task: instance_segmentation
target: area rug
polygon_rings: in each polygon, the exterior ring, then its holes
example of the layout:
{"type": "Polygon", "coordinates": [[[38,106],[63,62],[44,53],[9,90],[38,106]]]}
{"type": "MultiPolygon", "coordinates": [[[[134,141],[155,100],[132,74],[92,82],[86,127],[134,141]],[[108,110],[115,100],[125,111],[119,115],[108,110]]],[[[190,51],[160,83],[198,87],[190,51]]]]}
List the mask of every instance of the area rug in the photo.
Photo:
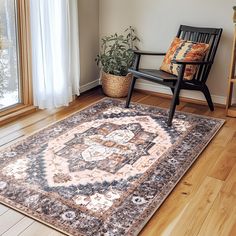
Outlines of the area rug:
{"type": "Polygon", "coordinates": [[[186,172],[223,124],[223,120],[177,112],[173,121],[173,127],[166,126],[168,111],[160,108],[132,103],[130,109],[124,109],[124,101],[106,98],[69,117],[39,131],[11,146],[5,148],[0,151],[0,202],[7,205],[68,235],[86,235],[90,236],[101,235],[137,235],[151,217],[160,206],[186,172]]]}

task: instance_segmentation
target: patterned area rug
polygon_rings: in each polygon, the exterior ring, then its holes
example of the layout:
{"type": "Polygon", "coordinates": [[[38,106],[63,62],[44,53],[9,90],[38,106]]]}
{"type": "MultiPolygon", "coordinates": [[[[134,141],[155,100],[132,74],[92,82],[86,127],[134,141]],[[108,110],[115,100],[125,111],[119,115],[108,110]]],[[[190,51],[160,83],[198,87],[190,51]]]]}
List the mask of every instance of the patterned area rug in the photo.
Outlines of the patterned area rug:
{"type": "Polygon", "coordinates": [[[172,128],[166,125],[167,111],[156,107],[137,104],[132,104],[130,109],[124,109],[124,101],[109,99],[104,99],[99,102],[18,142],[12,146],[2,149],[0,153],[0,202],[5,204],[65,233],[73,235],[137,235],[186,172],[223,124],[223,120],[182,113],[176,113],[172,128]]]}

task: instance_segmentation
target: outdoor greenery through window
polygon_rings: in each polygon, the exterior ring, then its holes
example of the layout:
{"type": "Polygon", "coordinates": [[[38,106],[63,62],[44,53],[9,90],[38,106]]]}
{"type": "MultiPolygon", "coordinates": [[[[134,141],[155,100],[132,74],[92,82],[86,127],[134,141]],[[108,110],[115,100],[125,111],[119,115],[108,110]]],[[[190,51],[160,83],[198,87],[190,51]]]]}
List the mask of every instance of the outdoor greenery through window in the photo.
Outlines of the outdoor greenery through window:
{"type": "Polygon", "coordinates": [[[20,89],[20,78],[19,80],[20,75],[18,71],[19,66],[18,47],[17,17],[17,8],[15,0],[0,0],[0,110],[5,109],[21,102],[20,89]]]}

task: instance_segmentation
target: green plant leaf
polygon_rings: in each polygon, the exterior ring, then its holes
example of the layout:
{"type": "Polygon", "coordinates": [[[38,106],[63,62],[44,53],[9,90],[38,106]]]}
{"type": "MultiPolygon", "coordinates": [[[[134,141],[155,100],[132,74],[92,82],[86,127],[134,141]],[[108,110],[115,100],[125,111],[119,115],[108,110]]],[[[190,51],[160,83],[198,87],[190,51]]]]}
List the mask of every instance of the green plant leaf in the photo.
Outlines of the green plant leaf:
{"type": "Polygon", "coordinates": [[[138,38],[134,29],[131,25],[126,30],[125,28],[124,34],[120,35],[116,33],[112,35],[102,37],[101,42],[101,49],[99,55],[97,55],[95,60],[97,63],[97,65],[101,67],[104,72],[109,73],[116,75],[126,75],[128,71],[128,69],[133,63],[134,59],[134,55],[133,51],[134,49],[138,50],[136,43],[140,41],[140,39],[138,38]]]}

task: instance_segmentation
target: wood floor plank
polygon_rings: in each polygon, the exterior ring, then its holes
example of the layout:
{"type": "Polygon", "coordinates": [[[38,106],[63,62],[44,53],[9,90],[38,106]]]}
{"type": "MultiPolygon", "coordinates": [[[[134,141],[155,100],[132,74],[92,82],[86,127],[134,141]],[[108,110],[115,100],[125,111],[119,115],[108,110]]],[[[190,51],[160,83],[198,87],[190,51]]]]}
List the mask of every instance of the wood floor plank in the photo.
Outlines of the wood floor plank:
{"type": "Polygon", "coordinates": [[[65,235],[61,233],[38,222],[35,222],[32,224],[19,234],[17,235],[20,236],[63,236],[65,235]]]}
{"type": "Polygon", "coordinates": [[[229,152],[226,151],[228,150],[224,150],[222,154],[221,154],[219,159],[216,163],[212,170],[211,171],[209,175],[210,176],[217,179],[224,181],[225,181],[228,176],[230,173],[233,167],[236,163],[236,159],[235,156],[231,155],[233,154],[229,152]]]}
{"type": "Polygon", "coordinates": [[[227,118],[224,117],[222,118],[225,118],[227,120],[226,125],[225,123],[225,127],[229,127],[234,130],[236,131],[236,119],[235,118],[225,117],[227,118]]]}
{"type": "Polygon", "coordinates": [[[214,201],[224,182],[210,177],[206,177],[199,189],[189,203],[188,207],[185,210],[182,214],[172,231],[170,235],[174,236],[178,235],[185,236],[190,236],[188,235],[194,236],[198,233],[214,201]],[[183,225],[179,222],[188,222],[186,221],[190,222],[183,227],[183,225]]]}
{"type": "Polygon", "coordinates": [[[184,105],[182,110],[181,111],[189,112],[192,113],[197,114],[202,113],[202,114],[208,111],[208,107],[203,105],[197,104],[185,103],[185,105],[184,105]]]}
{"type": "Polygon", "coordinates": [[[226,147],[232,139],[234,136],[235,131],[230,128],[231,127],[223,127],[218,133],[216,137],[214,139],[211,144],[214,145],[221,145],[222,147],[226,147]]]}
{"type": "Polygon", "coordinates": [[[170,102],[165,100],[167,99],[154,97],[149,95],[150,96],[146,96],[139,102],[142,104],[150,105],[155,106],[161,105],[159,104],[166,102],[170,102]]]}
{"type": "MultiPolygon", "coordinates": [[[[139,101],[144,99],[150,95],[145,95],[139,92],[137,92],[135,91],[132,96],[131,101],[132,102],[139,102],[139,101]]],[[[126,99],[125,97],[124,100],[126,99]]]]}
{"type": "Polygon", "coordinates": [[[34,220],[27,217],[22,218],[18,223],[17,223],[6,231],[6,232],[1,235],[3,236],[15,236],[19,234],[31,225],[34,221],[34,220]]]}
{"type": "Polygon", "coordinates": [[[21,214],[13,210],[9,210],[7,211],[3,214],[0,217],[0,235],[1,235],[5,232],[10,228],[14,226],[17,223],[23,218],[24,218],[24,215],[21,214]]]}
{"type": "MultiPolygon", "coordinates": [[[[232,120],[232,118],[226,117],[225,108],[223,107],[224,108],[220,107],[215,107],[217,108],[213,111],[212,111],[209,109],[205,110],[207,111],[202,114],[210,117],[214,117],[222,119],[224,119],[228,122],[230,120],[232,120]]],[[[227,127],[227,123],[225,126],[227,127]]]]}
{"type": "Polygon", "coordinates": [[[196,111],[196,109],[192,107],[188,107],[187,106],[183,107],[181,111],[183,112],[190,113],[195,113],[196,111]]]}
{"type": "Polygon", "coordinates": [[[231,153],[231,156],[236,158],[236,132],[235,130],[233,137],[230,141],[225,148],[225,150],[228,154],[229,156],[231,153]]]}
{"type": "Polygon", "coordinates": [[[201,230],[198,235],[199,236],[213,235],[216,236],[232,236],[236,235],[236,229],[235,225],[236,219],[236,164],[225,182],[214,203],[204,223],[201,228],[201,230]]]}
{"type": "Polygon", "coordinates": [[[0,205],[0,216],[5,213],[5,212],[9,210],[9,208],[1,204],[0,205]]]}

